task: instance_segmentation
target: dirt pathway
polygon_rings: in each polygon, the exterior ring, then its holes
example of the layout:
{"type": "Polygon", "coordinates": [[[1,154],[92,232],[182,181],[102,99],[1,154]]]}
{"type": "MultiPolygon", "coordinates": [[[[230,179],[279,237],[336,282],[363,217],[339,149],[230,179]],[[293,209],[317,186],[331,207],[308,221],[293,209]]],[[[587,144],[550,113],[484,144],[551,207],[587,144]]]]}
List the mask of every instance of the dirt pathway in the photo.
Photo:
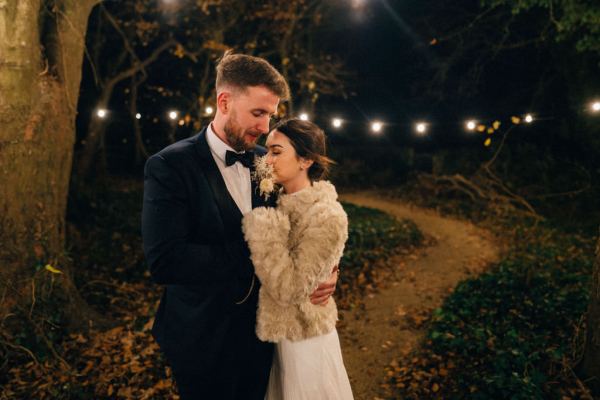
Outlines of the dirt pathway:
{"type": "Polygon", "coordinates": [[[469,223],[441,216],[432,211],[414,207],[393,200],[383,199],[375,193],[365,192],[341,195],[342,200],[359,205],[380,209],[399,218],[406,218],[414,221],[425,235],[435,239],[434,244],[408,257],[393,259],[397,266],[394,275],[378,293],[370,295],[365,300],[365,310],[357,309],[343,313],[339,331],[345,362],[356,400],[371,400],[380,398],[385,377],[384,368],[392,362],[408,355],[416,346],[424,333],[422,323],[453,289],[458,282],[480,272],[491,262],[497,260],[500,250],[491,234],[469,223]]]}

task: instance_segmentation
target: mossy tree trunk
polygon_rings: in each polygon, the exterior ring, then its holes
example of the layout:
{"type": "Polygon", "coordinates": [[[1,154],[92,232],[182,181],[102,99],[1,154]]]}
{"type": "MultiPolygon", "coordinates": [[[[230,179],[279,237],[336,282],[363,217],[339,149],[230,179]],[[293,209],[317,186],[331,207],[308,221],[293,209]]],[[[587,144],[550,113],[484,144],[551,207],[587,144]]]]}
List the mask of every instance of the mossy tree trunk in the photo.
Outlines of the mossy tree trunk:
{"type": "MultiPolygon", "coordinates": [[[[75,136],[75,121],[88,19],[93,6],[100,0],[0,0],[0,299],[0,320],[27,297],[35,296],[35,284],[51,281],[52,291],[62,293],[67,303],[62,306],[74,313],[82,309],[76,305],[81,302],[73,285],[71,272],[64,254],[66,205],[75,136]],[[63,273],[53,273],[43,268],[47,263],[63,273]]],[[[81,316],[71,315],[75,321],[81,316]]]]}

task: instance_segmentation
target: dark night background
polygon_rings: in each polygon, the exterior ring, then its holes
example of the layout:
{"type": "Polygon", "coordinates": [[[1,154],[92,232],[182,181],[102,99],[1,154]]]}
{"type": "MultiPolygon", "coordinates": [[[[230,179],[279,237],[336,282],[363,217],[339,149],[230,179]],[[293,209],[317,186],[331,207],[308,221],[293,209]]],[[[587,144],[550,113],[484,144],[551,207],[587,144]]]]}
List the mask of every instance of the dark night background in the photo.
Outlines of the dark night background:
{"type": "MultiPolygon", "coordinates": [[[[576,214],[585,221],[585,229],[595,230],[594,219],[585,218],[586,213],[597,213],[600,117],[589,110],[600,89],[597,52],[576,50],[576,36],[559,40],[551,32],[546,9],[535,9],[514,16],[508,7],[483,8],[478,1],[443,2],[437,1],[340,1],[328,3],[318,13],[319,23],[305,22],[304,32],[292,34],[301,50],[289,44],[293,107],[283,115],[306,113],[328,132],[331,156],[339,162],[331,178],[341,186],[392,186],[405,183],[415,171],[440,174],[472,174],[496,152],[503,136],[509,133],[496,162],[496,169],[507,184],[534,202],[538,206],[570,222],[576,214]],[[491,146],[483,146],[488,134],[464,129],[467,119],[489,127],[496,120],[502,124],[491,138],[491,146]],[[322,85],[318,78],[310,78],[308,63],[333,76],[336,83],[322,85]],[[370,123],[377,120],[385,123],[379,135],[370,131],[370,123]],[[554,194],[581,192],[576,203],[554,194]],[[419,136],[414,129],[417,122],[427,122],[427,133],[419,136]],[[341,130],[330,126],[333,116],[345,120],[341,130]],[[530,125],[521,120],[529,112],[535,119],[530,125]],[[522,121],[516,126],[510,121],[515,115],[522,121]],[[342,62],[331,68],[331,57],[342,62]]],[[[203,48],[208,33],[198,28],[216,18],[241,18],[227,14],[193,16],[193,2],[146,2],[142,11],[124,8],[121,2],[106,2],[103,9],[115,15],[142,61],[168,37],[176,39],[195,59],[167,50],[146,69],[147,75],[140,84],[136,104],[141,115],[140,134],[149,155],[174,141],[194,134],[211,119],[200,110],[211,102],[214,64],[227,45],[237,51],[263,55],[278,67],[286,51],[280,41],[288,29],[287,22],[258,16],[222,33],[224,47],[203,48]],[[136,35],[129,24],[141,20],[155,24],[148,32],[136,35]],[[180,113],[176,121],[168,120],[167,113],[173,109],[180,113]],[[238,40],[255,34],[259,41],[238,40]],[[202,88],[197,87],[202,76],[208,77],[202,88]],[[177,125],[185,117],[185,125],[177,125]]],[[[116,84],[107,106],[110,115],[98,125],[104,132],[103,143],[97,147],[96,174],[142,177],[144,157],[137,152],[129,106],[132,80],[126,79],[116,84]]],[[[124,50],[122,35],[108,25],[99,6],[91,16],[87,39],[90,56],[86,57],[77,124],[79,141],[76,147],[76,158],[91,131],[101,87],[95,83],[95,76],[112,76],[126,68],[110,61],[124,50]]]]}
{"type": "MultiPolygon", "coordinates": [[[[451,32],[481,11],[477,1],[445,2],[423,1],[365,1],[350,3],[314,33],[322,49],[341,56],[349,73],[344,83],[347,98],[323,95],[312,109],[307,97],[300,97],[296,104],[297,112],[307,109],[312,119],[327,129],[333,116],[339,116],[346,121],[342,130],[328,129],[332,141],[359,142],[362,146],[383,145],[408,146],[430,152],[440,149],[463,148],[478,149],[484,158],[488,149],[481,148],[482,136],[464,129],[466,119],[475,119],[484,123],[500,120],[505,128],[510,125],[510,117],[532,113],[536,118],[535,124],[517,127],[511,140],[538,147],[539,152],[552,151],[562,158],[594,164],[594,156],[589,148],[589,136],[598,131],[598,117],[590,115],[587,109],[598,91],[597,57],[586,53],[575,53],[570,42],[555,43],[551,38],[515,49],[500,49],[501,19],[486,21],[492,27],[475,25],[460,37],[464,44],[457,44],[458,37],[451,32]],[[380,119],[385,125],[382,136],[376,137],[369,133],[369,122],[380,119]],[[414,123],[418,121],[426,121],[431,125],[425,138],[415,135],[414,123]]],[[[146,85],[164,87],[178,92],[168,97],[154,96],[140,100],[144,136],[152,153],[165,145],[164,132],[170,128],[165,114],[170,109],[185,109],[185,87],[194,86],[194,78],[185,77],[185,71],[168,62],[168,58],[154,68],[146,85]]],[[[111,99],[107,138],[111,171],[140,173],[140,166],[130,166],[127,148],[132,145],[130,119],[126,109],[125,83],[120,85],[111,99]]],[[[544,23],[544,15],[540,13],[512,24],[508,43],[534,41],[544,23]]],[[[96,94],[88,63],[84,76],[78,125],[83,132],[94,107],[96,94]]],[[[194,133],[195,129],[188,126],[176,129],[178,139],[194,133]]],[[[168,29],[177,36],[182,29],[176,24],[168,29]]],[[[93,32],[95,20],[92,16],[89,31],[93,32]]],[[[106,3],[107,9],[117,3],[106,3]]]]}

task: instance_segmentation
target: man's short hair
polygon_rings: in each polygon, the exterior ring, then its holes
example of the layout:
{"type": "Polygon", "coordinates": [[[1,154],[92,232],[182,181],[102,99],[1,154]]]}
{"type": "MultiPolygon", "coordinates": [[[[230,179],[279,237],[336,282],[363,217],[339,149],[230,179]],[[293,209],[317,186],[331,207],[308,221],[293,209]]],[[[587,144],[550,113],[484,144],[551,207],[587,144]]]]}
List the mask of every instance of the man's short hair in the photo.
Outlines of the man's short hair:
{"type": "Polygon", "coordinates": [[[288,100],[290,97],[290,92],[288,84],[285,79],[269,62],[262,58],[240,54],[233,54],[230,50],[225,53],[216,66],[217,75],[216,80],[216,88],[218,92],[222,87],[230,86],[241,89],[253,86],[265,86],[282,100],[288,100]]]}

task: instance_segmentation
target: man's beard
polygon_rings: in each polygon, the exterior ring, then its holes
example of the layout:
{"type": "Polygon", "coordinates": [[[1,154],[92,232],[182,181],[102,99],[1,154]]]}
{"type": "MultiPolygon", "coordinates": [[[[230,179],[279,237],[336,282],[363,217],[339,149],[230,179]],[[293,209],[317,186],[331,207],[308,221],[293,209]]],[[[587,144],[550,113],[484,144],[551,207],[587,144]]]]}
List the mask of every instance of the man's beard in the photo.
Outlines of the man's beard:
{"type": "Polygon", "coordinates": [[[233,115],[225,124],[223,129],[225,133],[226,138],[229,144],[235,151],[240,152],[253,149],[257,145],[253,142],[246,142],[244,139],[244,133],[242,129],[232,120],[234,120],[233,115]]]}

